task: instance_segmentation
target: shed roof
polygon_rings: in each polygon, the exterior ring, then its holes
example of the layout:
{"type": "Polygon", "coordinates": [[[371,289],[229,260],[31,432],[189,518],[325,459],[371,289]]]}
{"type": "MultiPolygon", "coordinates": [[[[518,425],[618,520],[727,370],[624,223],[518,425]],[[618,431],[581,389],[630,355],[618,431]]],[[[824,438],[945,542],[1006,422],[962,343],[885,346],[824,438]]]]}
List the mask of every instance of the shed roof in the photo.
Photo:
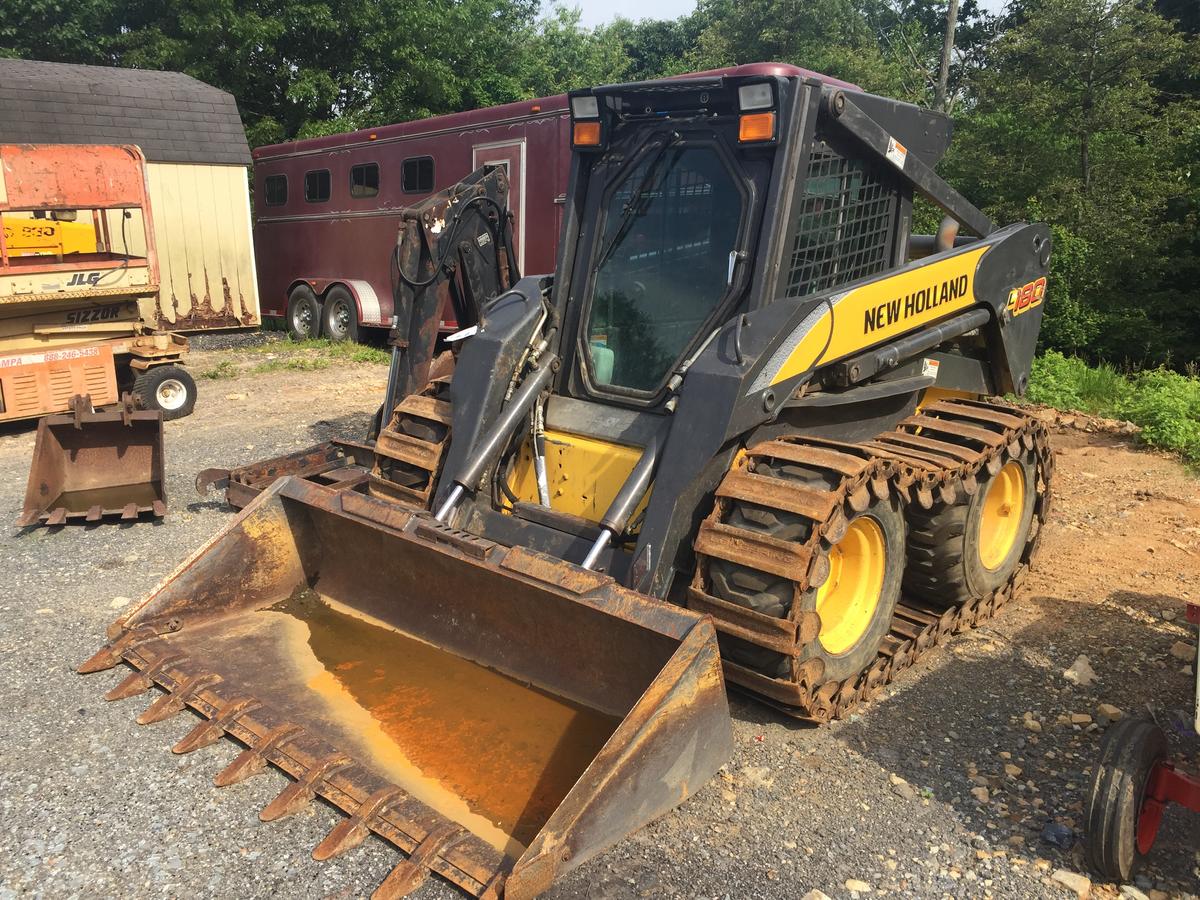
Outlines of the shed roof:
{"type": "Polygon", "coordinates": [[[248,165],[252,161],[234,96],[182,73],[0,58],[0,141],[12,143],[64,143],[137,144],[151,162],[248,165]]]}

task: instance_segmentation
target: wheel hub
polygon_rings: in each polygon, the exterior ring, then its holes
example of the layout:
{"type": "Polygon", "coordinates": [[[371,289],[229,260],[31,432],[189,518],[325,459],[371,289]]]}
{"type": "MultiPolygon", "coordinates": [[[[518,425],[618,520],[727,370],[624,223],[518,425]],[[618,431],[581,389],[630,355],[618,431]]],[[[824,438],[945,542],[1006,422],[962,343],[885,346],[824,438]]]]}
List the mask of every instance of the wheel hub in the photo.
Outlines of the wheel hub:
{"type": "Polygon", "coordinates": [[[187,388],[177,379],[165,379],[156,389],[156,401],[161,408],[168,411],[173,411],[182,407],[186,401],[187,395],[187,388]]]}
{"type": "Polygon", "coordinates": [[[995,570],[1006,561],[1021,529],[1021,515],[1024,508],[1026,489],[1024,471],[1019,462],[1011,461],[1003,466],[988,486],[979,523],[979,548],[981,562],[988,570],[995,570]]]}
{"type": "Polygon", "coordinates": [[[821,623],[818,639],[827,652],[838,655],[854,647],[870,627],[882,595],[886,558],[886,546],[882,529],[871,517],[862,516],[851,523],[845,536],[830,550],[830,574],[824,585],[818,590],[816,604],[821,623]]]}

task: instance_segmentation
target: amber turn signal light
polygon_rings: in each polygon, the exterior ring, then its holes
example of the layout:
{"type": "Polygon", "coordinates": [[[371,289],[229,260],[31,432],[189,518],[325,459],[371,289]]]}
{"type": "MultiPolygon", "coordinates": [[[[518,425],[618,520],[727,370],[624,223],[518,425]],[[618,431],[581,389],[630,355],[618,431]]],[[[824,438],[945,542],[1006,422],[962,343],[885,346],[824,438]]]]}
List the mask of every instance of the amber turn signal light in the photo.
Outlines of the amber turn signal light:
{"type": "Polygon", "coordinates": [[[774,139],[775,135],[775,113],[772,111],[760,113],[748,114],[740,116],[739,125],[739,142],[743,143],[767,141],[774,139]]]}
{"type": "Polygon", "coordinates": [[[599,122],[575,122],[573,128],[573,145],[578,146],[599,146],[601,141],[601,126],[599,122]]]}

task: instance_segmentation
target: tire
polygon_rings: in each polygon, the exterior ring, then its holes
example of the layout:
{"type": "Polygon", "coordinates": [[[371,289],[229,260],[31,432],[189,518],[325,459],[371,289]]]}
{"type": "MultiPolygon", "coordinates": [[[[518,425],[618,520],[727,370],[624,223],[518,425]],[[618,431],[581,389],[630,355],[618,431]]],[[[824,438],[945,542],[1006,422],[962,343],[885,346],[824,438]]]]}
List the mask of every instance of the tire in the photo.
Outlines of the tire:
{"type": "Polygon", "coordinates": [[[165,365],[149,369],[137,375],[131,391],[139,408],[161,411],[164,420],[173,420],[189,416],[193,411],[197,397],[197,386],[191,375],[184,368],[174,365],[165,365]]]}
{"type": "MultiPolygon", "coordinates": [[[[824,664],[823,680],[845,680],[858,674],[874,662],[883,639],[888,632],[900,591],[905,559],[905,524],[899,499],[892,493],[884,501],[874,497],[866,510],[850,517],[846,536],[829,550],[831,557],[831,574],[824,585],[804,591],[797,599],[794,581],[715,558],[710,563],[711,586],[716,597],[777,618],[787,617],[795,602],[805,611],[826,609],[844,588],[851,586],[851,579],[842,577],[841,562],[851,545],[882,550],[883,559],[874,577],[867,579],[879,587],[861,592],[876,598],[868,611],[862,604],[852,604],[836,622],[823,613],[821,634],[801,650],[800,663],[819,657],[824,664]]],[[[793,513],[735,501],[726,521],[730,525],[789,541],[803,542],[810,536],[811,520],[793,513]]],[[[787,677],[791,666],[789,657],[734,639],[726,639],[723,646],[731,658],[772,677],[787,677]]],[[[834,489],[839,476],[795,464],[758,465],[757,472],[800,482],[821,490],[834,489]]]]}
{"type": "Polygon", "coordinates": [[[357,303],[349,291],[344,286],[336,285],[326,293],[322,307],[322,330],[324,335],[334,342],[348,341],[358,342],[358,312],[357,303]]]}
{"type": "Polygon", "coordinates": [[[287,314],[287,330],[293,340],[300,341],[318,338],[321,334],[322,318],[322,310],[314,292],[305,283],[295,287],[289,295],[287,314]]]}
{"type": "Polygon", "coordinates": [[[1090,865],[1107,878],[1121,883],[1128,882],[1143,863],[1150,848],[1139,848],[1137,840],[1138,822],[1151,771],[1166,755],[1166,738],[1161,728],[1148,719],[1136,717],[1122,720],[1107,730],[1094,771],[1085,814],[1086,855],[1090,865]]]}
{"type": "Polygon", "coordinates": [[[983,597],[1007,583],[1020,563],[1032,529],[1037,487],[1036,465],[1032,452],[1027,451],[1018,459],[1010,459],[996,475],[979,479],[979,488],[973,496],[962,495],[955,504],[936,503],[930,511],[911,504],[906,512],[909,529],[907,567],[904,580],[904,590],[918,596],[958,604],[983,597]],[[995,504],[998,494],[1003,496],[1013,478],[1020,480],[1022,493],[1020,513],[1009,522],[989,510],[989,496],[995,504]],[[985,521],[1002,523],[1001,534],[986,540],[985,521]]]}

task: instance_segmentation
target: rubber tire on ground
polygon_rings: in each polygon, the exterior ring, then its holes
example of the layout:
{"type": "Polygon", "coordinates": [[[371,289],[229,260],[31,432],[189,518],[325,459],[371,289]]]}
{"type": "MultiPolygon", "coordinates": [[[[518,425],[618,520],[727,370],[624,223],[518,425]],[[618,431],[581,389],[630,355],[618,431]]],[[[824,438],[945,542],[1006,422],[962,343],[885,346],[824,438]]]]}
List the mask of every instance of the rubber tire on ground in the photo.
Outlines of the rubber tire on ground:
{"type": "Polygon", "coordinates": [[[131,392],[138,408],[161,411],[165,420],[173,420],[185,417],[192,413],[197,399],[197,386],[191,375],[181,367],[172,365],[154,367],[138,374],[135,378],[131,392]],[[160,391],[173,383],[175,387],[184,389],[184,400],[178,404],[164,404],[160,391]]]}
{"type": "Polygon", "coordinates": [[[972,497],[962,492],[954,504],[935,503],[932,509],[926,510],[911,502],[905,511],[908,524],[908,560],[904,580],[904,589],[915,596],[959,604],[986,596],[1007,582],[1019,564],[1030,535],[1036,499],[1037,481],[1036,466],[1032,452],[1028,451],[1018,460],[1026,480],[1021,523],[1008,555],[994,570],[984,567],[979,550],[979,523],[988,489],[995,476],[979,478],[978,489],[972,497]]]}
{"type": "Polygon", "coordinates": [[[1129,881],[1146,858],[1137,849],[1137,824],[1149,776],[1156,764],[1165,758],[1167,749],[1166,736],[1158,725],[1146,718],[1133,717],[1121,721],[1109,728],[1102,742],[1099,757],[1095,765],[1085,813],[1086,855],[1091,866],[1107,878],[1123,883],[1129,881]]]}
{"type": "Polygon", "coordinates": [[[293,340],[300,341],[321,337],[322,319],[321,306],[312,289],[307,284],[296,285],[289,295],[286,320],[288,333],[293,340]]]}
{"type": "Polygon", "coordinates": [[[340,285],[335,285],[326,292],[322,306],[322,333],[330,340],[336,342],[348,341],[358,342],[358,306],[350,291],[340,285]]]}
{"type": "MultiPolygon", "coordinates": [[[[851,516],[850,524],[861,516],[873,517],[883,534],[887,556],[881,594],[870,623],[856,643],[838,655],[829,654],[817,639],[801,650],[800,662],[819,657],[825,664],[823,680],[846,680],[874,663],[881,643],[888,632],[899,595],[904,566],[905,526],[900,500],[893,493],[885,500],[874,499],[863,513],[851,516]]],[[[795,584],[788,579],[714,558],[709,562],[712,592],[719,598],[780,619],[787,616],[794,602],[795,584]]],[[[731,525],[785,540],[803,542],[808,539],[811,525],[808,518],[780,510],[735,501],[725,521],[731,525]]],[[[772,677],[788,677],[791,662],[787,656],[735,639],[724,639],[722,646],[731,659],[772,677]]],[[[839,477],[822,470],[789,463],[775,466],[758,465],[757,472],[797,481],[822,490],[835,488],[839,477]]],[[[798,598],[802,610],[815,609],[818,590],[812,587],[798,598]]]]}

